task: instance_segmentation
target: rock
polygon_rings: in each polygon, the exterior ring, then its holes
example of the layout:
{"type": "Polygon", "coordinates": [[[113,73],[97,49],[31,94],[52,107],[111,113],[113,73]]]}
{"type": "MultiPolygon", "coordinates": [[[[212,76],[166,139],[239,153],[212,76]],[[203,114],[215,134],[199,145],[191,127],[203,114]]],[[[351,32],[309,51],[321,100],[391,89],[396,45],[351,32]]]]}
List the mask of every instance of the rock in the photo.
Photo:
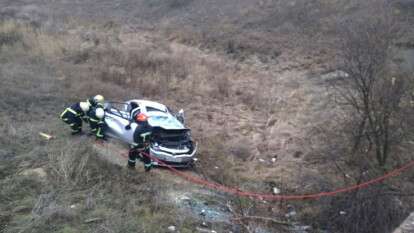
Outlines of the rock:
{"type": "Polygon", "coordinates": [[[344,211],[340,211],[339,214],[342,215],[346,215],[346,212],[344,211]]]}
{"type": "Polygon", "coordinates": [[[272,163],[275,163],[276,162],[276,158],[274,157],[271,159],[272,163]]]}
{"type": "Polygon", "coordinates": [[[176,227],[172,225],[168,227],[168,231],[173,232],[177,231],[176,230],[176,227]]]}
{"type": "Polygon", "coordinates": [[[47,174],[44,170],[43,168],[36,168],[34,169],[30,169],[24,170],[21,174],[21,175],[28,176],[33,176],[33,175],[37,176],[41,178],[45,178],[47,175],[47,174]]]}
{"type": "Polygon", "coordinates": [[[276,194],[274,195],[279,194],[281,193],[279,192],[281,192],[279,188],[275,187],[273,187],[272,192],[273,190],[273,194],[276,194]]]}
{"type": "Polygon", "coordinates": [[[265,161],[265,160],[260,158],[259,161],[260,162],[264,163],[265,161]]]}

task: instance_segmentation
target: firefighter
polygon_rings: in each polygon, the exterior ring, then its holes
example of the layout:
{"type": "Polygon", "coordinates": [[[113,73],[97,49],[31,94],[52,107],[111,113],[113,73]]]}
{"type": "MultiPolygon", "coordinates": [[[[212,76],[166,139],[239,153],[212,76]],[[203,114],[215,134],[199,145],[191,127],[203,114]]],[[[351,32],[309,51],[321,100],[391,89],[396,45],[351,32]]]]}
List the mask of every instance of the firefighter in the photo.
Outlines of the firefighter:
{"type": "Polygon", "coordinates": [[[151,170],[152,166],[151,158],[149,156],[150,150],[149,152],[150,141],[152,133],[152,128],[148,122],[148,118],[144,113],[139,113],[134,117],[136,122],[138,125],[134,133],[134,143],[131,147],[129,152],[128,167],[134,169],[136,164],[136,160],[137,158],[141,159],[144,164],[145,171],[147,172],[151,170]]]}
{"type": "Polygon", "coordinates": [[[104,126],[105,128],[104,118],[105,114],[104,109],[104,97],[101,95],[96,95],[96,96],[87,100],[87,101],[91,106],[91,107],[87,114],[88,115],[88,119],[91,130],[91,132],[95,135],[97,139],[104,139],[104,126]]]}
{"type": "Polygon", "coordinates": [[[97,139],[104,139],[104,132],[105,124],[104,119],[105,115],[104,104],[105,100],[103,96],[101,95],[97,95],[92,98],[91,98],[86,101],[90,104],[90,108],[87,114],[87,120],[89,123],[89,127],[91,128],[91,132],[95,135],[97,139]]]}
{"type": "Polygon", "coordinates": [[[89,117],[89,123],[91,130],[91,132],[95,135],[97,139],[104,139],[104,127],[105,125],[104,120],[105,112],[104,114],[104,109],[100,107],[94,107],[96,108],[92,108],[88,113],[89,117]]]}
{"type": "Polygon", "coordinates": [[[72,105],[64,110],[60,116],[60,117],[63,121],[69,125],[72,131],[72,135],[79,134],[82,132],[82,120],[87,114],[87,113],[90,109],[90,104],[87,102],[80,102],[72,105]]]}

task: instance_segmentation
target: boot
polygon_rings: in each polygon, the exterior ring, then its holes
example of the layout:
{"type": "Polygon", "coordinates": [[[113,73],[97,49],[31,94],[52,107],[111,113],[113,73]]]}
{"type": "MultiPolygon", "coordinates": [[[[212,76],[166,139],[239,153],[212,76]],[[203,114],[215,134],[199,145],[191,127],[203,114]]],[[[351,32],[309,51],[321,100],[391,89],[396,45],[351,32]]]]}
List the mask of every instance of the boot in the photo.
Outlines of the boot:
{"type": "Polygon", "coordinates": [[[127,167],[129,170],[135,170],[135,165],[130,165],[128,162],[127,167]]]}
{"type": "Polygon", "coordinates": [[[149,172],[151,170],[152,166],[152,164],[144,164],[145,172],[149,172]]]}

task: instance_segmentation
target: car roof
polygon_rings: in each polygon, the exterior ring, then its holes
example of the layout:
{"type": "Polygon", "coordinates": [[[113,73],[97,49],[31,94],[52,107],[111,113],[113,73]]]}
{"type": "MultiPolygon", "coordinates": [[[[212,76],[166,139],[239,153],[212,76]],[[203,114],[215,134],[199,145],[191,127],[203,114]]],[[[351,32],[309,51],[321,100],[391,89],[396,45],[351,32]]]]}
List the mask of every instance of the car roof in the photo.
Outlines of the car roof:
{"type": "Polygon", "coordinates": [[[149,107],[157,109],[163,112],[168,112],[168,110],[166,106],[157,102],[146,100],[142,100],[134,99],[127,102],[133,102],[137,103],[140,107],[142,112],[147,112],[147,107],[149,107]],[[143,109],[144,107],[145,107],[145,109],[143,109]]]}
{"type": "Polygon", "coordinates": [[[142,112],[148,115],[149,117],[148,122],[149,120],[150,125],[154,127],[158,127],[169,130],[174,130],[172,129],[181,130],[188,130],[185,126],[172,115],[171,114],[166,106],[157,102],[147,100],[143,100],[133,99],[135,100],[130,100],[128,101],[129,103],[133,102],[138,104],[142,112]],[[154,108],[159,110],[161,111],[147,111],[148,106],[149,107],[154,108]]]}

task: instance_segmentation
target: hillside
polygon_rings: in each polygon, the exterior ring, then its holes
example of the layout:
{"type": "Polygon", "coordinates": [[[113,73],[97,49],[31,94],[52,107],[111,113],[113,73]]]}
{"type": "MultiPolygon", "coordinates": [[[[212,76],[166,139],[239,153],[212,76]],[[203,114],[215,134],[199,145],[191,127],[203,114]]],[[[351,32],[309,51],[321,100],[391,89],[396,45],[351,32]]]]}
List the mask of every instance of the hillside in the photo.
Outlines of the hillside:
{"type": "MultiPolygon", "coordinates": [[[[195,168],[184,173],[239,189],[271,194],[276,188],[285,195],[326,192],[372,179],[412,161],[413,137],[413,119],[412,94],[400,94],[402,127],[397,130],[402,136],[394,143],[386,165],[378,165],[374,151],[364,144],[360,151],[352,151],[352,136],[356,118],[348,107],[339,103],[335,92],[343,65],[336,45],[342,40],[338,25],[375,9],[376,1],[278,1],[272,0],[242,1],[160,0],[118,1],[95,0],[15,1],[0,1],[0,146],[0,232],[62,232],[357,232],[392,232],[413,210],[414,171],[409,171],[382,183],[359,191],[315,200],[293,201],[269,201],[238,197],[190,183],[164,169],[156,169],[147,174],[142,167],[132,172],[124,168],[126,161],[120,154],[126,152],[127,147],[112,140],[99,145],[89,135],[71,136],[67,127],[58,117],[66,106],[99,93],[109,100],[120,101],[136,98],[156,100],[175,109],[185,108],[188,127],[199,144],[198,161],[195,168]],[[47,140],[39,136],[40,131],[52,135],[53,139],[47,140]]],[[[414,63],[413,1],[399,1],[391,6],[393,15],[404,32],[392,45],[395,56],[389,61],[393,76],[411,81],[404,84],[411,89],[414,63]]]]}

